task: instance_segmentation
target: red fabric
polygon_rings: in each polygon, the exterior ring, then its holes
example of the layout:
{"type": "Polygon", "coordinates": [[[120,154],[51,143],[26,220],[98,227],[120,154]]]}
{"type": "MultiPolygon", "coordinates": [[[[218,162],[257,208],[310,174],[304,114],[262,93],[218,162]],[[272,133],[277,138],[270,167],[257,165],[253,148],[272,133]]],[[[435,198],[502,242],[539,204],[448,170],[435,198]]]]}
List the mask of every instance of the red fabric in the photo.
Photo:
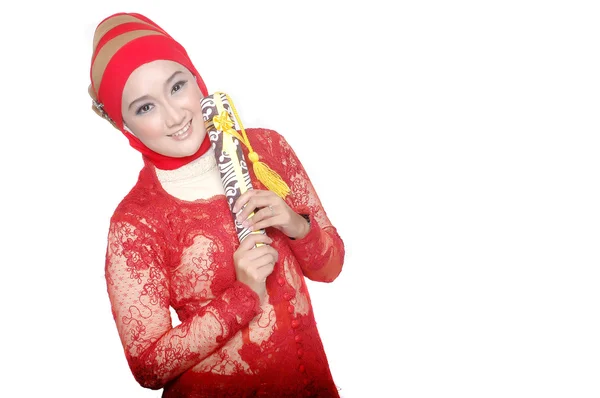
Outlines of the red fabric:
{"type": "Polygon", "coordinates": [[[146,30],[155,31],[163,33],[167,33],[157,27],[153,27],[139,22],[130,22],[121,24],[115,27],[102,36],[98,43],[97,48],[92,58],[92,62],[94,62],[98,53],[106,43],[118,36],[125,33],[135,30],[146,30]]]}
{"type": "MultiPolygon", "coordinates": [[[[344,245],[328,218],[304,169],[288,143],[277,132],[261,129],[247,129],[248,136],[262,159],[280,174],[292,189],[286,201],[296,211],[311,214],[311,230],[305,238],[294,241],[273,228],[266,229],[280,255],[272,274],[267,279],[268,298],[259,309],[258,295],[235,279],[233,254],[239,244],[224,195],[192,202],[183,201],[170,196],[162,189],[149,162],[142,170],[137,184],[116,209],[110,224],[106,262],[106,280],[113,313],[126,356],[134,376],[141,385],[153,389],[164,388],[163,397],[295,397],[299,396],[338,397],[318,331],[304,277],[326,282],[333,281],[341,271],[344,257],[344,245]],[[169,306],[174,308],[182,323],[172,328],[169,306]]],[[[256,179],[251,170],[255,189],[265,189],[256,179]]]]}
{"type": "MultiPolygon", "coordinates": [[[[170,170],[180,167],[196,159],[206,152],[211,145],[207,135],[197,152],[190,156],[178,158],[170,157],[158,153],[148,148],[136,137],[124,129],[121,111],[122,93],[127,80],[133,71],[142,65],[157,60],[169,60],[177,62],[187,68],[196,78],[197,83],[203,95],[207,97],[208,93],[205,83],[193,64],[184,48],[170,36],[158,35],[150,35],[135,39],[122,46],[112,57],[106,67],[99,87],[92,87],[97,95],[98,101],[104,105],[104,110],[129,141],[131,146],[140,152],[148,160],[161,169],[170,170]]],[[[137,30],[154,30],[144,24],[136,23],[126,23],[117,26],[106,33],[100,41],[92,57],[92,65],[96,58],[97,54],[107,41],[119,34],[137,30]]],[[[163,31],[157,24],[138,14],[129,14],[154,25],[158,31],[163,31]]],[[[127,14],[119,13],[108,18],[127,14]]]]}

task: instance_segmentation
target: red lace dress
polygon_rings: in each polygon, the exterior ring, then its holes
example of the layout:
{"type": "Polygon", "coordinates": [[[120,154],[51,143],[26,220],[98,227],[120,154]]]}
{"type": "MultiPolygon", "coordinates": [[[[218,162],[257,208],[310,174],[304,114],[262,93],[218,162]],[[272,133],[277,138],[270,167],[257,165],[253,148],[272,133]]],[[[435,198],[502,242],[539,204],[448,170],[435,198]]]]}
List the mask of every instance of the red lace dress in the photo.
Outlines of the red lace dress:
{"type": "MultiPolygon", "coordinates": [[[[283,137],[271,130],[248,129],[247,134],[255,150],[268,165],[279,173],[292,189],[286,201],[297,213],[310,215],[311,230],[304,239],[293,240],[273,228],[266,229],[280,255],[273,272],[267,279],[267,298],[261,306],[257,295],[243,283],[236,281],[232,255],[239,244],[224,194],[192,201],[181,200],[167,193],[159,181],[154,167],[147,163],[141,171],[136,185],[118,206],[111,219],[106,260],[106,280],[114,318],[131,371],[140,385],[153,389],[164,388],[163,397],[237,397],[258,396],[281,397],[293,396],[338,397],[315,322],[304,276],[315,281],[332,282],[341,271],[344,257],[343,242],[330,222],[303,167],[283,137]],[[169,306],[175,310],[181,323],[173,328],[169,306]]],[[[255,177],[250,170],[255,189],[265,189],[255,177]]]]}

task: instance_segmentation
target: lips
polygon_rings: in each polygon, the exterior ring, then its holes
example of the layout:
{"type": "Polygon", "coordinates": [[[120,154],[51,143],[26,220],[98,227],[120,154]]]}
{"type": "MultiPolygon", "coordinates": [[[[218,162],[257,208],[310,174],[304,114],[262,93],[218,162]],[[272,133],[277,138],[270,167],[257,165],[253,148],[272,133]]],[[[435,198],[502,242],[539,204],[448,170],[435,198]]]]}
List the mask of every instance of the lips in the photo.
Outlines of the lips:
{"type": "Polygon", "coordinates": [[[180,140],[186,138],[191,132],[191,126],[192,120],[190,120],[183,128],[176,132],[167,136],[180,140]]]}

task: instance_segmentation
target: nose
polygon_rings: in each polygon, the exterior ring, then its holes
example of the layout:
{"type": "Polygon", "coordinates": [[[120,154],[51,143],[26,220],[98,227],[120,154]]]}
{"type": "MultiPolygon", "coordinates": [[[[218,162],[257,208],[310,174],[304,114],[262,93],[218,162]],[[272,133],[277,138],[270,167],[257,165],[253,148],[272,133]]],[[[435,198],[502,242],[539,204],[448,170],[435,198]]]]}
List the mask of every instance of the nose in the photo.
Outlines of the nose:
{"type": "Polygon", "coordinates": [[[183,124],[185,117],[185,113],[183,109],[176,103],[168,101],[167,100],[164,107],[165,111],[165,122],[167,127],[171,128],[183,124]]]}

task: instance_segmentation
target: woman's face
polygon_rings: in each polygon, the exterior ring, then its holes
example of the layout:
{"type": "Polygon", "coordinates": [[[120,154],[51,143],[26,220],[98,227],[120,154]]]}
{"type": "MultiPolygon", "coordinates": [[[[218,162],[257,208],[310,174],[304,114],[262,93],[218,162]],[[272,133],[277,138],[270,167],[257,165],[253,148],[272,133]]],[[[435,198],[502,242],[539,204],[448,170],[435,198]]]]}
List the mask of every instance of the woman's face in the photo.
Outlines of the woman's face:
{"type": "Polygon", "coordinates": [[[122,96],[122,114],[125,125],[142,143],[152,150],[163,155],[173,157],[183,157],[193,155],[198,150],[206,135],[200,102],[203,97],[194,77],[188,69],[176,62],[164,60],[157,60],[138,67],[130,76],[125,85],[122,96]]]}

